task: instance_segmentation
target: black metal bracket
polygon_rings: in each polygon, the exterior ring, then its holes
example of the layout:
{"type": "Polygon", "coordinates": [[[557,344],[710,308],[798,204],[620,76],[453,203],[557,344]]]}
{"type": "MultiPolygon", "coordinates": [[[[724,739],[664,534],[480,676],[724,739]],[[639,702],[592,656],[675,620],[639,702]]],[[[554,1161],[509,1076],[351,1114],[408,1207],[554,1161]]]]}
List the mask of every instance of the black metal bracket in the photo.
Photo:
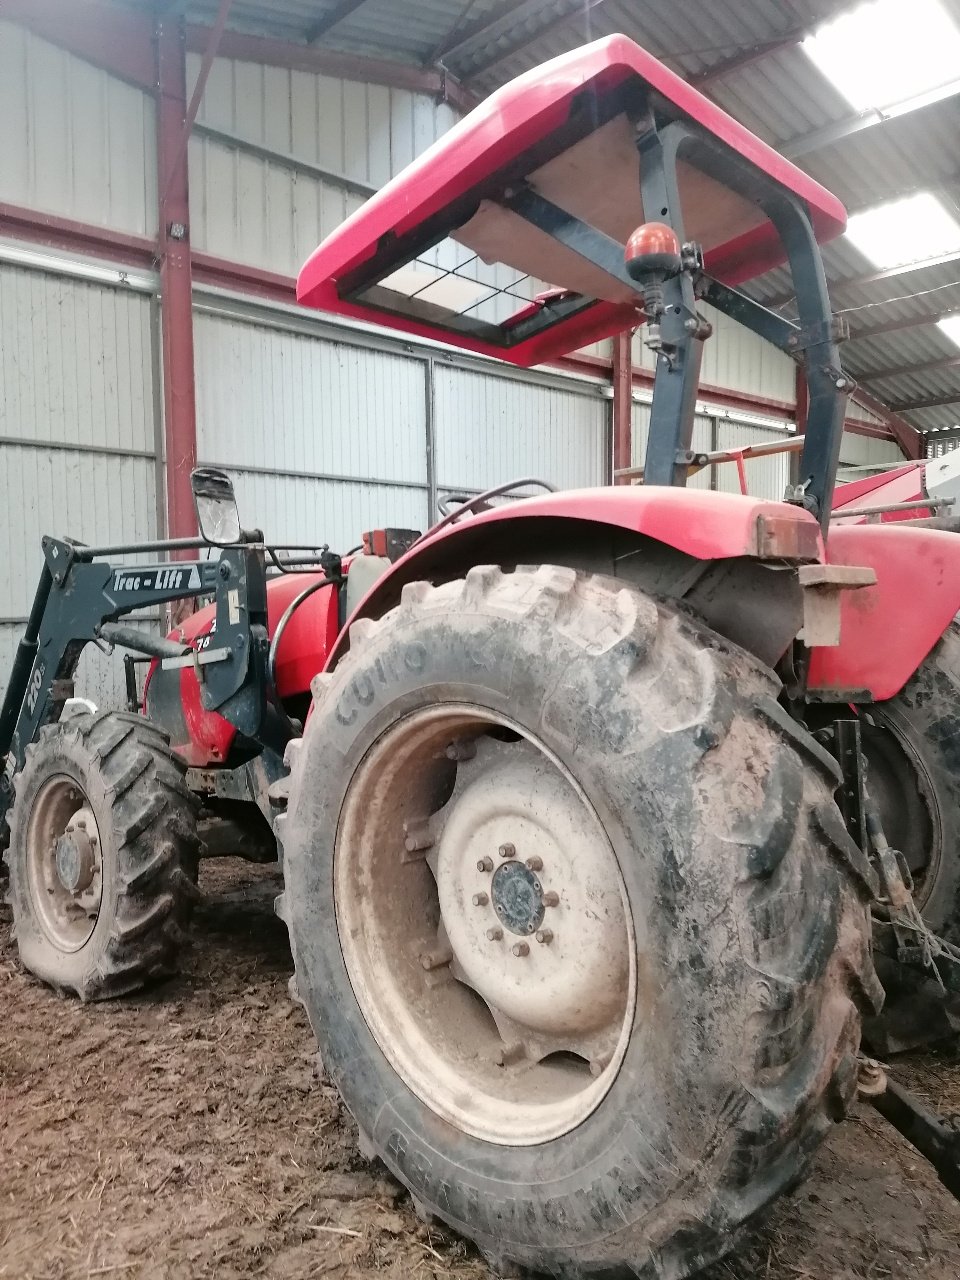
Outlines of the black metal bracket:
{"type": "Polygon", "coordinates": [[[888,1077],[883,1091],[866,1097],[871,1103],[915,1149],[931,1163],[943,1185],[956,1199],[960,1201],[960,1117],[951,1117],[945,1121],[938,1118],[907,1090],[888,1077]]]}
{"type": "Polygon", "coordinates": [[[707,276],[702,276],[698,290],[701,299],[737,322],[743,325],[761,338],[787,353],[799,350],[799,327],[794,323],[770,310],[740,290],[707,276]]]}
{"type": "MultiPolygon", "coordinates": [[[[161,657],[162,661],[197,661],[203,707],[218,712],[249,738],[258,735],[266,706],[268,649],[265,554],[262,546],[224,547],[218,559],[118,565],[96,559],[97,551],[48,536],[42,540],[44,565],[25,632],[20,642],[0,713],[0,824],[12,799],[11,776],[24,765],[26,748],[42,725],[58,721],[66,700],[72,695],[74,674],[87,643],[119,643],[161,657]],[[185,648],[132,629],[111,627],[117,618],[138,610],[205,596],[216,600],[216,639],[222,660],[201,665],[196,650],[186,659],[176,656],[185,648]]],[[[118,553],[146,551],[146,546],[108,548],[118,553]]]]}
{"type": "Polygon", "coordinates": [[[848,718],[834,720],[829,748],[840,766],[843,781],[837,792],[837,800],[847,831],[860,849],[869,856],[865,812],[865,763],[862,751],[861,726],[857,719],[848,718]]]}
{"type": "Polygon", "coordinates": [[[502,205],[617,280],[637,296],[638,307],[640,303],[640,295],[636,284],[626,271],[623,245],[591,225],[574,216],[540,195],[529,186],[522,186],[502,199],[502,205]]]}

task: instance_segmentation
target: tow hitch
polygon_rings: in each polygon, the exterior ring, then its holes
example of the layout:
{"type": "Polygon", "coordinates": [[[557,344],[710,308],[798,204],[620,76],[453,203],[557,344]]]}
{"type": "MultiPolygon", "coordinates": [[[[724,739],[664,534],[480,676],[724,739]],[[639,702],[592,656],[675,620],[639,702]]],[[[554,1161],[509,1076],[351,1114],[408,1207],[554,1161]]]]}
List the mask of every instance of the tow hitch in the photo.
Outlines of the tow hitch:
{"type": "Polygon", "coordinates": [[[888,1076],[885,1067],[871,1058],[860,1058],[858,1077],[858,1094],[875,1108],[933,1167],[941,1183],[960,1202],[960,1116],[954,1115],[942,1119],[937,1117],[912,1094],[888,1076]]]}

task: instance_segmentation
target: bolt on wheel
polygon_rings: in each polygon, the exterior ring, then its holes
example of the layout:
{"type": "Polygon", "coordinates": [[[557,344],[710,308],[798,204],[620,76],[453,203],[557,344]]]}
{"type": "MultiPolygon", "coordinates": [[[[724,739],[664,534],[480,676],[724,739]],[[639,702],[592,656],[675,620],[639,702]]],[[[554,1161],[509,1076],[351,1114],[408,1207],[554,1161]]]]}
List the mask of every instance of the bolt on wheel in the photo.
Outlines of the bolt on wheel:
{"type": "Polygon", "coordinates": [[[345,795],[334,863],[338,923],[346,966],[362,1011],[383,1052],[411,1089],[434,1110],[473,1135],[508,1145],[529,1145],[569,1132],[595,1109],[615,1079],[632,1024],[636,987],[636,954],[623,879],[601,822],[571,775],[542,744],[476,707],[448,705],[419,712],[400,722],[372,747],[345,795]]]}
{"type": "Polygon", "coordinates": [[[52,942],[63,952],[77,951],[85,945],[94,931],[101,908],[103,891],[102,858],[99,828],[87,798],[74,780],[65,774],[48,778],[39,790],[30,816],[26,834],[29,889],[39,921],[52,942]]]}

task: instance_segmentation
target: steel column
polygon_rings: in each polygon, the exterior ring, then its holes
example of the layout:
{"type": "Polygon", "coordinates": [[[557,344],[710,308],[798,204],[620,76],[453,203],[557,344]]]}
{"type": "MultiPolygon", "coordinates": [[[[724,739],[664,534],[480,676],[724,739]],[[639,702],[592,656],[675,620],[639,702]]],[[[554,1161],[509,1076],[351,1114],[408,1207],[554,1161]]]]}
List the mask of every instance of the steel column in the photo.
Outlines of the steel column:
{"type": "Polygon", "coordinates": [[[189,198],[187,152],[180,146],[187,110],[184,26],[182,20],[159,21],[156,28],[157,77],[157,126],[161,311],[167,532],[168,537],[191,536],[197,532],[189,477],[197,459],[191,259],[189,241],[189,198]]]}
{"type": "MultiPolygon", "coordinates": [[[[617,471],[630,467],[632,463],[632,332],[627,330],[616,335],[614,339],[611,375],[613,391],[612,406],[613,428],[613,468],[615,477],[617,471]]],[[[618,484],[629,483],[626,479],[620,478],[613,481],[618,484]]]]}
{"type": "Polygon", "coordinates": [[[186,158],[190,136],[217,51],[222,38],[233,0],[221,0],[214,25],[210,31],[207,45],[203,52],[197,80],[185,114],[176,148],[170,158],[169,170],[161,166],[160,172],[164,179],[161,189],[161,209],[171,183],[177,180],[177,172],[186,158]]]}

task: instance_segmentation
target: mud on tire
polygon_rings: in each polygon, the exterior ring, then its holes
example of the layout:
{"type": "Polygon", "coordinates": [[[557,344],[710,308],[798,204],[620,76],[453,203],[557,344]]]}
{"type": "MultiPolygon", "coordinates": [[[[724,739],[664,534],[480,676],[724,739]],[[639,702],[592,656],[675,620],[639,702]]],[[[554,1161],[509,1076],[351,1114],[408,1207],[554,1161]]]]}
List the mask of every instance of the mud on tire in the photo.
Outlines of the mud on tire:
{"type": "Polygon", "coordinates": [[[868,787],[876,793],[887,840],[905,854],[915,877],[915,897],[930,928],[955,942],[960,942],[960,627],[954,622],[900,693],[886,702],[863,709],[863,740],[868,759],[868,787]]]}
{"type": "Polygon", "coordinates": [[[196,833],[196,799],[184,783],[184,772],[164,733],[140,715],[110,712],[76,715],[59,724],[46,726],[27,750],[26,764],[14,781],[16,796],[10,815],[10,844],[4,855],[9,871],[9,901],[13,911],[13,928],[22,965],[40,979],[85,1001],[106,999],[134,991],[153,978],[172,973],[194,900],[199,843],[196,833]],[[46,905],[64,894],[53,878],[56,868],[49,856],[50,833],[57,835],[74,812],[89,813],[97,830],[98,870],[88,893],[99,894],[85,926],[83,910],[67,901],[61,928],[46,905]],[[42,829],[37,827],[37,799],[49,815],[42,829]]]}
{"type": "MultiPolygon", "coordinates": [[[[847,836],[831,797],[837,781],[834,763],[779,707],[774,675],[694,621],[611,579],[544,565],[507,574],[487,566],[436,589],[422,582],[406,586],[401,604],[379,622],[360,621],[352,628],[350,653],[335,672],[314,681],[315,709],[292,761],[289,813],[278,822],[287,882],[281,911],[288,923],[300,992],[320,1044],[323,1062],[360,1127],[363,1149],[376,1152],[410,1190],[419,1209],[472,1239],[495,1266],[519,1265],[561,1277],[684,1278],[729,1248],[737,1227],[802,1175],[813,1151],[854,1095],[861,1009],[877,1008],[881,995],[869,957],[870,870],[847,836]],[[384,734],[430,707],[467,703],[550,754],[571,776],[607,834],[625,889],[638,973],[636,1009],[615,1079],[590,1113],[561,1137],[518,1145],[481,1139],[458,1127],[409,1087],[369,1028],[344,961],[335,896],[342,799],[384,734]]],[[[402,857],[402,797],[398,791],[398,858],[402,857]]]]}

